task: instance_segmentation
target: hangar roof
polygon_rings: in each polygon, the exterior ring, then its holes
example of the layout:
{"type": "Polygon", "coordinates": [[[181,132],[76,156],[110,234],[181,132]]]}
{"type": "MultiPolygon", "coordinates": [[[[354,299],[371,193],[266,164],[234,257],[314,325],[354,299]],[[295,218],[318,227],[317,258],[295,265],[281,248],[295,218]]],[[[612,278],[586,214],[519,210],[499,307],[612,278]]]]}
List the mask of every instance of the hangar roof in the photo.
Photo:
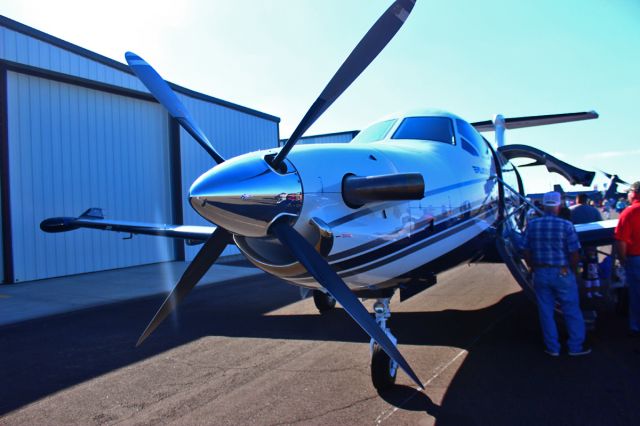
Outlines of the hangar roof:
{"type": "MultiPolygon", "coordinates": [[[[4,16],[0,15],[0,25],[63,49],[129,74],[134,74],[127,65],[107,57],[91,51],[33,28],[4,16]]],[[[280,122],[280,118],[263,112],[252,109],[217,98],[191,90],[187,88],[168,82],[174,91],[194,98],[213,103],[278,123],[280,122]]]]}

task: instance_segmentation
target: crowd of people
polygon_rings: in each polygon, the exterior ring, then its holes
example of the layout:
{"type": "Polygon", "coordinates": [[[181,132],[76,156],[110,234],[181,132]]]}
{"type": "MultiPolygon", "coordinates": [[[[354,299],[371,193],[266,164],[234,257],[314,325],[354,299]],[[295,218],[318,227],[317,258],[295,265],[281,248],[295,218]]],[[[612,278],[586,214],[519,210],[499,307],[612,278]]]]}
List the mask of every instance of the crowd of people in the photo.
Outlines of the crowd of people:
{"type": "MultiPolygon", "coordinates": [[[[603,199],[600,204],[604,218],[605,219],[611,219],[611,211],[614,210],[619,214],[626,208],[631,204],[631,203],[624,199],[625,198],[620,197],[617,201],[613,198],[609,199],[603,199]]],[[[592,200],[589,204],[596,205],[592,200]]]]}
{"type": "MultiPolygon", "coordinates": [[[[612,200],[604,200],[601,205],[602,213],[583,193],[577,196],[575,205],[567,209],[559,192],[549,192],[543,195],[541,206],[545,214],[529,216],[522,241],[522,246],[524,258],[532,274],[544,344],[546,353],[554,357],[559,357],[561,346],[554,316],[556,304],[560,305],[568,333],[567,347],[570,356],[588,355],[592,350],[585,345],[585,324],[580,305],[579,291],[576,276],[581,276],[587,298],[601,298],[599,268],[597,247],[581,246],[574,225],[609,219],[613,204],[612,200]]],[[[615,209],[619,214],[619,221],[614,233],[616,253],[625,270],[629,296],[629,334],[634,337],[640,337],[640,180],[630,185],[626,201],[622,199],[615,202],[615,209]]]]}

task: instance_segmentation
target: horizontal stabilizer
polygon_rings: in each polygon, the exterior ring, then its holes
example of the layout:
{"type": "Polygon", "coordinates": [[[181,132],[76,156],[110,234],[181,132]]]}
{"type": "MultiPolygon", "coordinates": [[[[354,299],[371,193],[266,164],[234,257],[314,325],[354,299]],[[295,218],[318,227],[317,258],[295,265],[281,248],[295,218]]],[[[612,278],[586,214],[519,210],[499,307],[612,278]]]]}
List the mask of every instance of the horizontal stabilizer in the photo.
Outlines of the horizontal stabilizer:
{"type": "Polygon", "coordinates": [[[192,242],[205,242],[212,234],[217,227],[162,224],[126,221],[107,220],[103,218],[102,210],[98,208],[93,208],[86,211],[80,216],[76,218],[72,217],[61,217],[49,218],[42,221],[40,225],[41,230],[50,233],[66,232],[82,228],[94,229],[135,234],[161,236],[189,240],[192,242]]]}
{"type": "Polygon", "coordinates": [[[612,180],[612,183],[627,185],[629,185],[629,183],[628,182],[621,179],[618,175],[605,172],[601,170],[601,171],[607,178],[612,180]]]}
{"type": "MultiPolygon", "coordinates": [[[[588,112],[582,112],[532,116],[505,118],[504,120],[506,129],[514,129],[569,122],[593,119],[600,117],[595,111],[590,111],[588,112]]],[[[494,131],[495,127],[492,119],[478,122],[471,123],[477,131],[481,132],[486,131],[494,131]]]]}

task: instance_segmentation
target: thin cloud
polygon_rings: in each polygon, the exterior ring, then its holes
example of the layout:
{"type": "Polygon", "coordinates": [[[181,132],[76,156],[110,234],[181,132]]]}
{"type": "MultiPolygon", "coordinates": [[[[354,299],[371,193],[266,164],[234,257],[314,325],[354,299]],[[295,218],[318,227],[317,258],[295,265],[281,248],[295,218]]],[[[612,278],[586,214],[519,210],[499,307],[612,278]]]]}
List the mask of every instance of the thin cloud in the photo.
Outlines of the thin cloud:
{"type": "Polygon", "coordinates": [[[632,150],[606,151],[584,155],[583,159],[593,159],[612,158],[633,155],[640,155],[640,149],[634,149],[632,150]]]}

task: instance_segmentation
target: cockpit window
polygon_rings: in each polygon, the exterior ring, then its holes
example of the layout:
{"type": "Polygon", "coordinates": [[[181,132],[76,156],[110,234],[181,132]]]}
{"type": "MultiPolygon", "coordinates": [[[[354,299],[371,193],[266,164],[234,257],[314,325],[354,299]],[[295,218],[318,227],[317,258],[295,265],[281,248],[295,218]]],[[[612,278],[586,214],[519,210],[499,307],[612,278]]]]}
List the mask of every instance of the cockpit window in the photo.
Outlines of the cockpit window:
{"type": "Polygon", "coordinates": [[[404,119],[393,135],[391,139],[412,139],[434,141],[455,145],[455,141],[452,123],[451,119],[444,117],[409,117],[404,119]]]}
{"type": "Polygon", "coordinates": [[[464,137],[461,137],[461,145],[464,150],[468,152],[472,155],[477,157],[479,154],[477,151],[464,137]]]}
{"type": "Polygon", "coordinates": [[[379,141],[385,138],[387,134],[397,120],[396,119],[388,120],[376,123],[361,131],[351,142],[372,142],[379,141]]]}
{"type": "Polygon", "coordinates": [[[483,137],[468,123],[462,120],[456,120],[459,135],[462,140],[462,147],[473,155],[476,156],[489,156],[489,149],[483,137]]]}

